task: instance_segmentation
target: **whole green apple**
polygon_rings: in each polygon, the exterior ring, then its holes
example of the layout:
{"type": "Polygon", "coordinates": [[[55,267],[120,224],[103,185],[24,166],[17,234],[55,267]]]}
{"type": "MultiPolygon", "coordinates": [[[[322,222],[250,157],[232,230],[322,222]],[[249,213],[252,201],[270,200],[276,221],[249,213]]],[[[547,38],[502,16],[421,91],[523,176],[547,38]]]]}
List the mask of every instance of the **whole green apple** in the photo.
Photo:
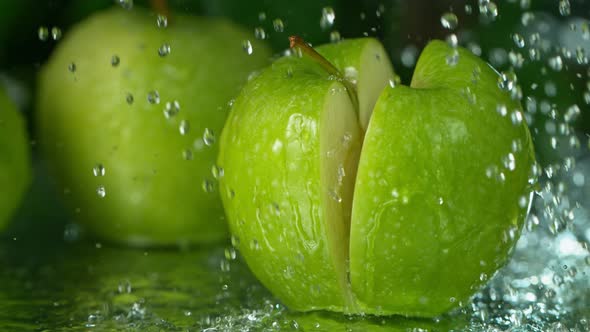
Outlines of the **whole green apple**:
{"type": "Polygon", "coordinates": [[[17,111],[16,107],[0,87],[0,189],[0,226],[0,230],[4,229],[24,195],[30,183],[31,178],[30,159],[27,136],[24,119],[17,111]]]}
{"type": "Polygon", "coordinates": [[[216,141],[227,115],[227,104],[254,70],[268,63],[269,52],[266,46],[257,42],[246,32],[226,20],[174,15],[166,19],[137,7],[129,11],[117,8],[94,14],[67,33],[40,74],[37,119],[40,144],[78,221],[103,239],[140,246],[215,242],[227,236],[222,206],[215,188],[218,171],[214,166],[218,148],[216,141]]]}
{"type": "Polygon", "coordinates": [[[499,87],[508,85],[488,64],[462,48],[453,48],[440,41],[433,41],[424,50],[418,62],[410,88],[398,85],[385,52],[376,40],[357,39],[319,47],[320,56],[305,44],[296,45],[294,54],[279,59],[246,85],[235,102],[221,137],[218,165],[224,170],[220,191],[235,242],[255,276],[291,309],[307,311],[317,309],[380,315],[437,316],[469,297],[505,262],[522,226],[531,198],[531,172],[534,162],[534,150],[519,102],[499,87]]]}

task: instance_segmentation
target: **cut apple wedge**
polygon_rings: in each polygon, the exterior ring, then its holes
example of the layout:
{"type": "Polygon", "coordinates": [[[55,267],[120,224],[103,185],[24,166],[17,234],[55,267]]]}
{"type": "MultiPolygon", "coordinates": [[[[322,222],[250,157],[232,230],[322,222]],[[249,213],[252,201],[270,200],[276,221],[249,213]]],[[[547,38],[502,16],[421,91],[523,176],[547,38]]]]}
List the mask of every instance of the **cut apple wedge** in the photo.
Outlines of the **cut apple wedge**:
{"type": "Polygon", "coordinates": [[[377,40],[364,38],[319,47],[316,52],[307,45],[295,43],[295,55],[281,58],[247,85],[236,100],[221,137],[218,163],[225,175],[220,180],[221,195],[236,246],[258,279],[290,308],[303,311],[324,310],[381,315],[437,316],[467,298],[504,263],[523,223],[530,200],[529,172],[535,160],[531,141],[525,121],[513,121],[495,111],[499,106],[522,116],[520,105],[497,87],[497,73],[481,60],[464,49],[453,49],[441,42],[432,42],[424,51],[418,63],[411,88],[402,86],[391,87],[388,83],[394,76],[387,54],[377,40]],[[452,52],[460,62],[449,65],[445,59],[452,52]]]}

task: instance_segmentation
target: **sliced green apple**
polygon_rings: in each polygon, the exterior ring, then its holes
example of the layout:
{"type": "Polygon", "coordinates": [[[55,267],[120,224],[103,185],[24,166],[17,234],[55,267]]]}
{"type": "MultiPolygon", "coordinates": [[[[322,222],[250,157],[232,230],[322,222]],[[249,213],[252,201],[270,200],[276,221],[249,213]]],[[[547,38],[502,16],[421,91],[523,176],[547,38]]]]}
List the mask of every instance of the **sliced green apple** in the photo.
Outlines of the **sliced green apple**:
{"type": "Polygon", "coordinates": [[[431,42],[424,51],[418,63],[411,88],[386,84],[394,75],[385,52],[379,43],[369,38],[318,47],[318,51],[328,60],[321,59],[308,46],[298,45],[305,55],[281,58],[246,86],[237,99],[222,134],[218,164],[226,170],[220,184],[230,227],[249,266],[262,283],[290,307],[297,310],[326,310],[383,315],[437,316],[467,298],[505,261],[524,219],[530,199],[529,173],[534,157],[530,136],[519,103],[497,87],[498,75],[483,61],[461,48],[453,49],[441,42],[431,42]],[[515,114],[516,122],[496,112],[497,107],[515,114]],[[449,54],[458,62],[448,63],[449,54]]]}

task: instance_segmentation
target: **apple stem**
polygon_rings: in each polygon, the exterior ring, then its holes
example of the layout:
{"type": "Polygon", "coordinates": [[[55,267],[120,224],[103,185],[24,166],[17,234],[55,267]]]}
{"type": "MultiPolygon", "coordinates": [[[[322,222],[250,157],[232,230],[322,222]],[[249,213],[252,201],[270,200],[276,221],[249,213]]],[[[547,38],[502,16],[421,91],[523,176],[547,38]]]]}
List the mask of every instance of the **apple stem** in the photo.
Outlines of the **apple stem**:
{"type": "Polygon", "coordinates": [[[300,37],[295,35],[289,37],[290,45],[290,49],[298,49],[304,54],[308,56],[316,62],[329,74],[337,77],[340,82],[343,83],[346,88],[350,98],[355,108],[358,111],[359,106],[356,88],[354,84],[350,81],[345,78],[342,74],[335,66],[303,40],[304,39],[300,37]]]}
{"type": "Polygon", "coordinates": [[[156,13],[165,17],[168,23],[169,24],[171,20],[170,9],[169,11],[168,1],[166,0],[151,0],[150,3],[152,8],[156,13]]]}

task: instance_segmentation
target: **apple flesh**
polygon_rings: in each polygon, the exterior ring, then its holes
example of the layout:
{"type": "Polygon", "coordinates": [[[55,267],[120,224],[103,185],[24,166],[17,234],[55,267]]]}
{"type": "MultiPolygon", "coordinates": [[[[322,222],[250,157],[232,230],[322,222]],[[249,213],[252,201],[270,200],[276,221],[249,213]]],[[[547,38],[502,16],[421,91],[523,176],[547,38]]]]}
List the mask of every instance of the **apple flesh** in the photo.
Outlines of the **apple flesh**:
{"type": "Polygon", "coordinates": [[[305,311],[318,309],[380,315],[437,316],[466,299],[505,262],[522,226],[531,198],[530,171],[534,162],[533,146],[519,103],[498,87],[498,74],[482,60],[462,48],[454,49],[440,41],[432,41],[420,56],[410,88],[388,83],[394,75],[385,52],[375,39],[358,39],[317,48],[349,81],[329,73],[312,57],[284,56],[246,85],[235,102],[222,136],[218,164],[226,171],[220,181],[222,197],[235,243],[253,272],[263,284],[292,309],[305,311]],[[351,90],[358,94],[355,99],[348,95],[351,90]]]}
{"type": "Polygon", "coordinates": [[[214,166],[218,148],[216,141],[227,115],[227,105],[251,72],[267,64],[271,53],[266,46],[255,41],[253,35],[225,20],[177,15],[168,18],[166,28],[156,15],[137,7],[130,11],[116,8],[96,13],[66,33],[40,75],[37,120],[43,151],[78,222],[102,239],[139,246],[215,242],[228,236],[222,208],[215,186],[218,171],[214,166]]]}
{"type": "Polygon", "coordinates": [[[31,179],[30,156],[24,118],[18,112],[14,104],[0,87],[0,189],[0,226],[0,230],[4,229],[21,201],[30,183],[31,179]]]}

